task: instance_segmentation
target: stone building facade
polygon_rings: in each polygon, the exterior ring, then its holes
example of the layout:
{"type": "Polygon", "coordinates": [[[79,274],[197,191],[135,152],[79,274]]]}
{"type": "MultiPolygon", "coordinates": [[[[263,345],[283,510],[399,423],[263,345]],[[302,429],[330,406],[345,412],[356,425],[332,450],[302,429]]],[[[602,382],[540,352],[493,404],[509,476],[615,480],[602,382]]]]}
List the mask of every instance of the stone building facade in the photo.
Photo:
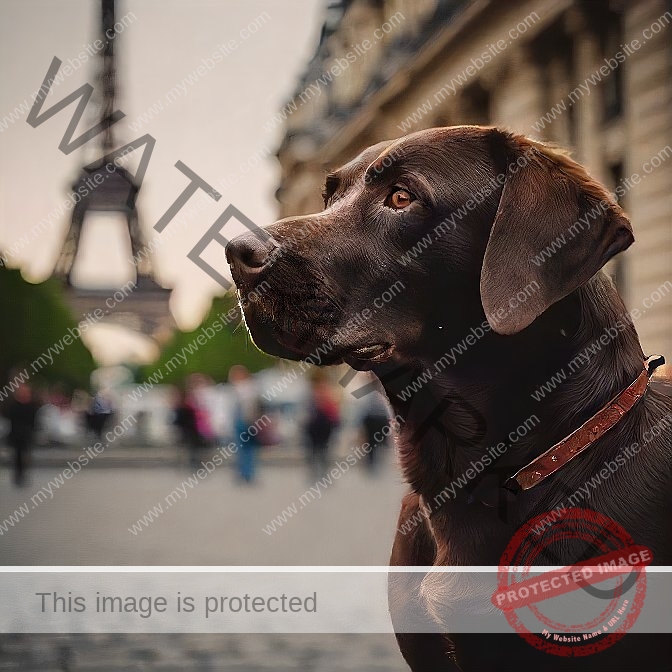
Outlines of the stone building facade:
{"type": "Polygon", "coordinates": [[[282,175],[277,195],[281,216],[313,212],[322,209],[321,192],[325,171],[346,162],[368,145],[428,127],[469,123],[501,125],[539,139],[553,141],[572,149],[574,157],[618,195],[633,223],[637,243],[609,267],[629,308],[643,311],[637,325],[646,351],[672,354],[672,19],[672,2],[661,0],[468,0],[332,0],[327,9],[319,45],[290,102],[281,110],[285,134],[278,152],[282,175]]]}

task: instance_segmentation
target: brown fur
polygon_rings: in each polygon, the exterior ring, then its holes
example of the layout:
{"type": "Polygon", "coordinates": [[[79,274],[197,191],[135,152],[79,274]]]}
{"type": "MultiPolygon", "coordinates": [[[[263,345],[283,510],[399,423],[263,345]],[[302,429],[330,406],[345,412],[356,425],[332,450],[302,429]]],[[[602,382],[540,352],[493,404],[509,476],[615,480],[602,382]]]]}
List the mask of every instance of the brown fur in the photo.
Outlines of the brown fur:
{"type": "MultiPolygon", "coordinates": [[[[248,235],[232,241],[226,251],[241,295],[265,279],[273,289],[244,311],[254,342],[273,354],[293,359],[309,358],[321,343],[334,346],[320,356],[320,364],[346,362],[358,369],[371,369],[381,380],[395,412],[404,419],[397,442],[402,468],[412,492],[404,499],[399,527],[422,511],[421,523],[405,534],[398,530],[391,561],[399,565],[497,565],[509,540],[522,523],[559,505],[626,447],[642,439],[647,429],[672,417],[671,399],[652,390],[615,428],[544,483],[508,502],[504,520],[492,505],[502,494],[502,476],[512,473],[578,427],[638,376],[644,356],[634,327],[617,292],[599,268],[633,242],[631,224],[606,190],[572,159],[556,149],[500,129],[466,126],[426,130],[370,148],[329,177],[324,212],[284,220],[268,227],[274,248],[248,235]],[[500,442],[512,444],[475,485],[427,509],[453,480],[500,442]],[[555,390],[536,402],[531,395],[616,323],[619,331],[555,390]],[[374,312],[363,327],[342,329],[399,278],[406,290],[374,312]],[[472,345],[439,371],[435,365],[475,327],[490,325],[472,345]],[[454,228],[434,236],[419,256],[405,257],[417,242],[462,210],[454,228]],[[401,212],[389,206],[390,195],[401,186],[416,198],[401,212]],[[536,255],[564,234],[567,241],[543,264],[532,263],[536,255]],[[539,420],[523,438],[509,442],[509,433],[532,415],[539,420]],[[408,398],[401,394],[428,369],[435,375],[408,398]],[[508,300],[531,282],[538,288],[523,302],[511,307],[508,300]],[[275,263],[264,258],[283,243],[290,251],[275,263]],[[581,228],[575,224],[588,213],[594,214],[581,228]]],[[[602,654],[586,659],[563,659],[539,653],[516,635],[412,635],[399,626],[399,644],[414,672],[463,669],[484,672],[499,670],[670,670],[670,637],[629,636],[602,654]]],[[[672,564],[672,427],[671,423],[582,503],[620,523],[638,543],[651,547],[656,564],[672,564]]],[[[440,618],[436,585],[391,585],[390,605],[395,625],[409,604],[421,609],[428,623],[440,618]]],[[[576,545],[567,541],[554,549],[560,562],[572,563],[577,557],[576,545]]]]}

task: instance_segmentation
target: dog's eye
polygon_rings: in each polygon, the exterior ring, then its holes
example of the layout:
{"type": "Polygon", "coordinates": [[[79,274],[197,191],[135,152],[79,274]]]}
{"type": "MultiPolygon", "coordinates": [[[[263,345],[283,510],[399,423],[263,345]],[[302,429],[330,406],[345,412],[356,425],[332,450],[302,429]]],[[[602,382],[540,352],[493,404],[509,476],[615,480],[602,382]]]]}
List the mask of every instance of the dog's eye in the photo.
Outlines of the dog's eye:
{"type": "Polygon", "coordinates": [[[386,200],[385,205],[394,209],[400,210],[408,207],[415,199],[411,193],[404,189],[400,188],[396,188],[388,197],[386,200]]]}

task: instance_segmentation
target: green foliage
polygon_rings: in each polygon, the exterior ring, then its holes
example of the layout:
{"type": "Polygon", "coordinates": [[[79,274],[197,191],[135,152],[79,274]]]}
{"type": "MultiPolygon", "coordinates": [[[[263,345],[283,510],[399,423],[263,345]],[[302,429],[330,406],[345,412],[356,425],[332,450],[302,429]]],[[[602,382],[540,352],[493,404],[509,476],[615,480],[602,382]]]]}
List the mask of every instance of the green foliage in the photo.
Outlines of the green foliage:
{"type": "Polygon", "coordinates": [[[40,284],[27,283],[21,276],[20,271],[0,266],[0,380],[7,380],[8,374],[17,375],[15,369],[27,367],[32,379],[37,380],[59,381],[69,385],[88,388],[90,374],[95,367],[92,356],[80,339],[76,339],[68,346],[61,341],[76,324],[66,303],[58,280],[50,279],[40,284]],[[50,347],[53,364],[48,356],[41,361],[38,371],[34,372],[30,364],[48,352],[50,347]],[[63,350],[54,355],[55,344],[63,350]]]}
{"type": "Polygon", "coordinates": [[[226,381],[231,366],[235,364],[243,364],[252,372],[273,366],[276,360],[258,350],[251,340],[245,326],[237,319],[226,318],[236,306],[235,295],[227,294],[226,296],[214,299],[210,310],[200,327],[190,332],[177,332],[163,350],[158,361],[140,371],[141,382],[145,381],[157,371],[161,371],[163,375],[162,383],[178,384],[191,374],[202,373],[211,377],[217,382],[226,381]],[[217,322],[220,329],[214,328],[217,322]]]}

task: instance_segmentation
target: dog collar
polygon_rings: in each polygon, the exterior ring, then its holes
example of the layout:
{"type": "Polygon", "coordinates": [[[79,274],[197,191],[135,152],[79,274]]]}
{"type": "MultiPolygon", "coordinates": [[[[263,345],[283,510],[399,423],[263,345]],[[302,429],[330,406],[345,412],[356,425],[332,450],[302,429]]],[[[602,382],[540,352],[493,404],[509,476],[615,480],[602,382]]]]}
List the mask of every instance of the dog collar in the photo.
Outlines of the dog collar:
{"type": "Polygon", "coordinates": [[[538,457],[519,470],[504,483],[505,488],[515,493],[533,488],[588,448],[617,424],[635,405],[644,395],[648,387],[651,376],[657,367],[665,363],[664,356],[654,355],[645,360],[642,371],[632,383],[577,429],[538,457]]]}

